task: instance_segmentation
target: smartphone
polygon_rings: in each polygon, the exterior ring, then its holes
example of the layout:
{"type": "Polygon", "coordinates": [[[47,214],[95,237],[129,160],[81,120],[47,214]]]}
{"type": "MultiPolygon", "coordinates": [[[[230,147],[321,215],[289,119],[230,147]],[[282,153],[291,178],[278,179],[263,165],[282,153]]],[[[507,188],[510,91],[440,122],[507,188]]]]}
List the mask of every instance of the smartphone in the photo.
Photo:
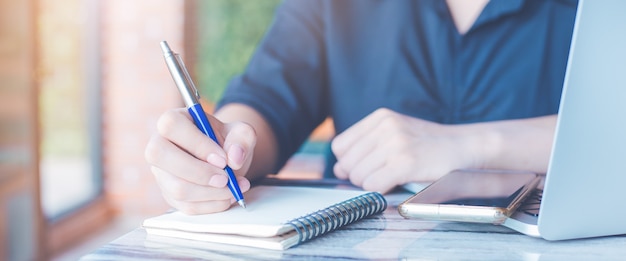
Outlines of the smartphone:
{"type": "Polygon", "coordinates": [[[500,224],[505,221],[537,186],[540,180],[540,175],[530,172],[499,170],[475,170],[469,169],[450,172],[421,191],[410,197],[398,206],[399,214],[406,218],[413,218],[452,221],[500,224]]]}

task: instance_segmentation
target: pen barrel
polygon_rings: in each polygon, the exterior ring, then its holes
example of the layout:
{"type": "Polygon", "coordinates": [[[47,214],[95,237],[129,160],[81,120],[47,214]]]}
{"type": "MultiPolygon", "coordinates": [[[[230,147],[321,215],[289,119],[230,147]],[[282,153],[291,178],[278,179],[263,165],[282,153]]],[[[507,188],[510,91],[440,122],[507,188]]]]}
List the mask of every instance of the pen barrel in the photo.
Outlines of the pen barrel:
{"type": "MultiPolygon", "coordinates": [[[[199,94],[180,56],[172,51],[166,41],[162,41],[160,44],[163,52],[166,64],[175,83],[181,94],[185,104],[196,125],[203,133],[211,138],[215,143],[219,145],[219,142],[202,107],[199,103],[199,94]]],[[[242,194],[235,175],[230,167],[226,166],[224,169],[228,177],[228,187],[238,203],[245,208],[245,204],[243,200],[243,194],[242,194]]]]}
{"type": "Polygon", "coordinates": [[[220,144],[215,133],[214,132],[204,111],[202,107],[198,102],[188,107],[188,111],[192,117],[196,126],[206,135],[208,136],[219,145],[220,144]]]}
{"type": "Polygon", "coordinates": [[[165,61],[168,69],[182,97],[186,107],[190,107],[198,103],[199,98],[199,94],[186,68],[179,55],[170,51],[164,53],[165,61]]]}
{"type": "Polygon", "coordinates": [[[228,187],[231,192],[234,196],[237,202],[244,200],[242,199],[244,199],[235,175],[232,169],[228,166],[227,165],[224,169],[226,173],[227,173],[229,178],[228,181],[228,187]]]}
{"type": "MultiPolygon", "coordinates": [[[[196,125],[203,133],[211,138],[215,142],[219,145],[220,144],[215,133],[210,124],[205,112],[200,104],[196,103],[189,107],[188,111],[192,117],[196,125]]],[[[239,184],[233,171],[228,165],[224,169],[228,176],[228,186],[231,192],[234,196],[237,201],[243,200],[243,195],[239,188],[239,184]]]]}

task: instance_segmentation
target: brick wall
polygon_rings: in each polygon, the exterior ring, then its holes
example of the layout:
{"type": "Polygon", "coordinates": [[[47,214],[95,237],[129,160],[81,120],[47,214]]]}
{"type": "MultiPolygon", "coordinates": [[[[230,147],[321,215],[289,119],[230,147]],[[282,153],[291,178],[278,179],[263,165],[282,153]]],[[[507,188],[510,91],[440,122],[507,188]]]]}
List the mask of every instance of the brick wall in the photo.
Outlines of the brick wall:
{"type": "Polygon", "coordinates": [[[100,2],[102,12],[101,19],[102,78],[103,142],[103,172],[105,179],[105,190],[115,211],[120,215],[147,216],[162,213],[167,207],[144,159],[144,148],[151,135],[156,131],[156,122],[159,115],[167,109],[182,106],[182,102],[165,65],[159,45],[160,41],[167,40],[171,47],[178,52],[183,53],[183,38],[185,1],[181,0],[109,0],[100,2]]]}

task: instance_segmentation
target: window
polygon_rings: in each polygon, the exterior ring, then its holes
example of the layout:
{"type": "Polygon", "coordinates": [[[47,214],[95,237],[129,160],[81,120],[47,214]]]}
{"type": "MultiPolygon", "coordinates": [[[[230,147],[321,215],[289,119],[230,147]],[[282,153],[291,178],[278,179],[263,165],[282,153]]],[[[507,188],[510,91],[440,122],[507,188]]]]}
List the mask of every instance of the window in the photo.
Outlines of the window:
{"type": "Polygon", "coordinates": [[[55,254],[86,237],[92,232],[106,224],[111,219],[112,214],[103,194],[103,183],[101,162],[100,99],[99,95],[100,89],[98,0],[37,0],[36,19],[36,40],[39,119],[39,151],[40,197],[46,231],[45,236],[47,254],[55,254]]]}
{"type": "Polygon", "coordinates": [[[88,1],[66,0],[40,0],[38,12],[39,89],[40,119],[40,160],[42,205],[45,217],[49,220],[57,219],[97,197],[102,191],[101,173],[99,163],[99,134],[97,130],[99,125],[98,98],[92,95],[98,91],[98,79],[93,79],[90,73],[97,62],[91,53],[97,53],[94,39],[96,35],[89,32],[95,22],[88,12],[83,12],[87,7],[88,1]]]}

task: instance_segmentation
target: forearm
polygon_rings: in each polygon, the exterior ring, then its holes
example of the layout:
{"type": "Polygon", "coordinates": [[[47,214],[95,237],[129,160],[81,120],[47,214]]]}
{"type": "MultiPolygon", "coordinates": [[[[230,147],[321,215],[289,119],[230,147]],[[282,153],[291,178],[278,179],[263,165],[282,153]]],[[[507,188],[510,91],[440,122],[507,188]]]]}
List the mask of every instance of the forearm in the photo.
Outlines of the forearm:
{"type": "Polygon", "coordinates": [[[473,147],[477,154],[476,167],[499,169],[505,169],[528,170],[540,173],[545,173],[548,166],[556,122],[557,115],[551,115],[542,117],[514,120],[499,121],[462,125],[469,133],[474,134],[473,147]]]}
{"type": "Polygon", "coordinates": [[[234,122],[238,121],[247,123],[253,127],[256,133],[256,145],[253,154],[252,162],[248,171],[245,176],[252,180],[268,174],[272,172],[275,166],[277,157],[277,150],[276,139],[271,128],[261,114],[249,106],[242,104],[228,104],[216,111],[215,116],[224,123],[234,122]]]}

